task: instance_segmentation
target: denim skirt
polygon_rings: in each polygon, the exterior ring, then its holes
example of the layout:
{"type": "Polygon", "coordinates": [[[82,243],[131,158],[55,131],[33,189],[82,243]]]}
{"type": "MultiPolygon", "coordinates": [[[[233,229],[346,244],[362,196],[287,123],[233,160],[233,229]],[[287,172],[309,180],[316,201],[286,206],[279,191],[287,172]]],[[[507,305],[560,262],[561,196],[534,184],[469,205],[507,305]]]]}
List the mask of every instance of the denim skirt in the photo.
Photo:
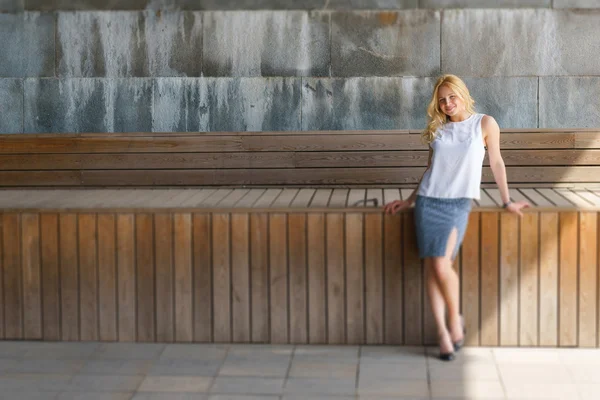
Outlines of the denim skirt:
{"type": "Polygon", "coordinates": [[[431,257],[441,257],[445,256],[447,243],[453,228],[456,228],[458,232],[456,244],[452,254],[452,259],[454,259],[463,240],[468,222],[469,215],[471,208],[472,199],[468,198],[451,198],[453,199],[417,196],[414,212],[418,250],[420,258],[431,257]]]}

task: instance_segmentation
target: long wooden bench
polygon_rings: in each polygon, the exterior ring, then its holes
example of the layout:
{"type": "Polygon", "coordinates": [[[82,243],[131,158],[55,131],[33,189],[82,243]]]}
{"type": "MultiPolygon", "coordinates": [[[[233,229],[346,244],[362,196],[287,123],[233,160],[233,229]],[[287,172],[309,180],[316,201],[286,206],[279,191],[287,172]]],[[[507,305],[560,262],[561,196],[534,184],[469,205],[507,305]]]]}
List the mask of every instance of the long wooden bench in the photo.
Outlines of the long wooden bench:
{"type": "MultiPolygon", "coordinates": [[[[426,154],[416,135],[406,132],[230,134],[182,134],[79,135],[15,136],[0,139],[0,186],[1,240],[0,339],[132,341],[419,344],[436,342],[425,289],[423,271],[416,252],[412,212],[387,217],[380,212],[382,203],[405,196],[423,171],[426,154]],[[328,170],[337,178],[326,178],[328,170]]],[[[565,132],[510,132],[501,136],[514,200],[526,198],[534,205],[521,220],[500,210],[498,191],[486,184],[471,216],[465,241],[455,265],[461,276],[462,308],[468,327],[467,344],[493,346],[599,346],[598,275],[600,242],[600,133],[582,130],[565,132]]]]}

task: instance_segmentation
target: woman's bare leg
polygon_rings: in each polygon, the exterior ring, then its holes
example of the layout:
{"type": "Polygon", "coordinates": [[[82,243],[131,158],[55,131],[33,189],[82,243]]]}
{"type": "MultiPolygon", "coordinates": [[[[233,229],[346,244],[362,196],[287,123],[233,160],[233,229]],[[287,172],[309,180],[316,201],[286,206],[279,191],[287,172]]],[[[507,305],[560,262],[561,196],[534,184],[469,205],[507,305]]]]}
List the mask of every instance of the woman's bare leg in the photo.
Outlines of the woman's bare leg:
{"type": "Polygon", "coordinates": [[[437,257],[433,258],[433,270],[448,311],[448,322],[450,334],[453,342],[463,339],[463,330],[459,312],[459,279],[457,273],[452,267],[452,257],[456,243],[458,233],[455,227],[451,233],[447,243],[446,254],[444,257],[437,257]]]}
{"type": "Polygon", "coordinates": [[[441,354],[451,353],[453,351],[452,338],[446,327],[445,313],[446,303],[436,275],[434,264],[435,262],[435,258],[425,258],[425,267],[427,291],[429,298],[436,325],[441,354]]]}

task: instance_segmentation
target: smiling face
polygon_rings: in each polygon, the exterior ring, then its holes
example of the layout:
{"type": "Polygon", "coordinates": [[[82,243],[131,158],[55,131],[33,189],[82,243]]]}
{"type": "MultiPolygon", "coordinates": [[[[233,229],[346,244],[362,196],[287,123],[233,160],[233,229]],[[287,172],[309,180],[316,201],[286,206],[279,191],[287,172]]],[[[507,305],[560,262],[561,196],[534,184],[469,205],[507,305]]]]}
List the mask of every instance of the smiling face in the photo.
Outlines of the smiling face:
{"type": "Polygon", "coordinates": [[[458,94],[447,85],[441,85],[438,90],[438,105],[440,110],[449,117],[452,121],[456,120],[460,120],[466,118],[467,114],[465,103],[458,95],[458,94]]]}

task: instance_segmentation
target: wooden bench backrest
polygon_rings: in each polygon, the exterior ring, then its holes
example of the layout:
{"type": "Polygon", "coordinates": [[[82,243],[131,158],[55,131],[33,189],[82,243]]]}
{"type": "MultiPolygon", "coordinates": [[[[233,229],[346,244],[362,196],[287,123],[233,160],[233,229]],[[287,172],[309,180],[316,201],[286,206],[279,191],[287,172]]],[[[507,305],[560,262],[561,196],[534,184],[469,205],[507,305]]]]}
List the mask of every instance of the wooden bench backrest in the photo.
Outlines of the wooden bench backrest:
{"type": "MultiPolygon", "coordinates": [[[[0,137],[0,187],[72,186],[77,187],[148,186],[266,186],[278,185],[305,186],[414,186],[423,174],[428,154],[417,132],[401,131],[321,131],[317,132],[222,133],[171,133],[7,135],[0,137]]],[[[588,129],[564,130],[539,130],[507,130],[501,134],[501,146],[509,180],[512,185],[600,184],[600,131],[588,129]]],[[[495,183],[486,159],[483,175],[483,185],[495,183]]]]}

